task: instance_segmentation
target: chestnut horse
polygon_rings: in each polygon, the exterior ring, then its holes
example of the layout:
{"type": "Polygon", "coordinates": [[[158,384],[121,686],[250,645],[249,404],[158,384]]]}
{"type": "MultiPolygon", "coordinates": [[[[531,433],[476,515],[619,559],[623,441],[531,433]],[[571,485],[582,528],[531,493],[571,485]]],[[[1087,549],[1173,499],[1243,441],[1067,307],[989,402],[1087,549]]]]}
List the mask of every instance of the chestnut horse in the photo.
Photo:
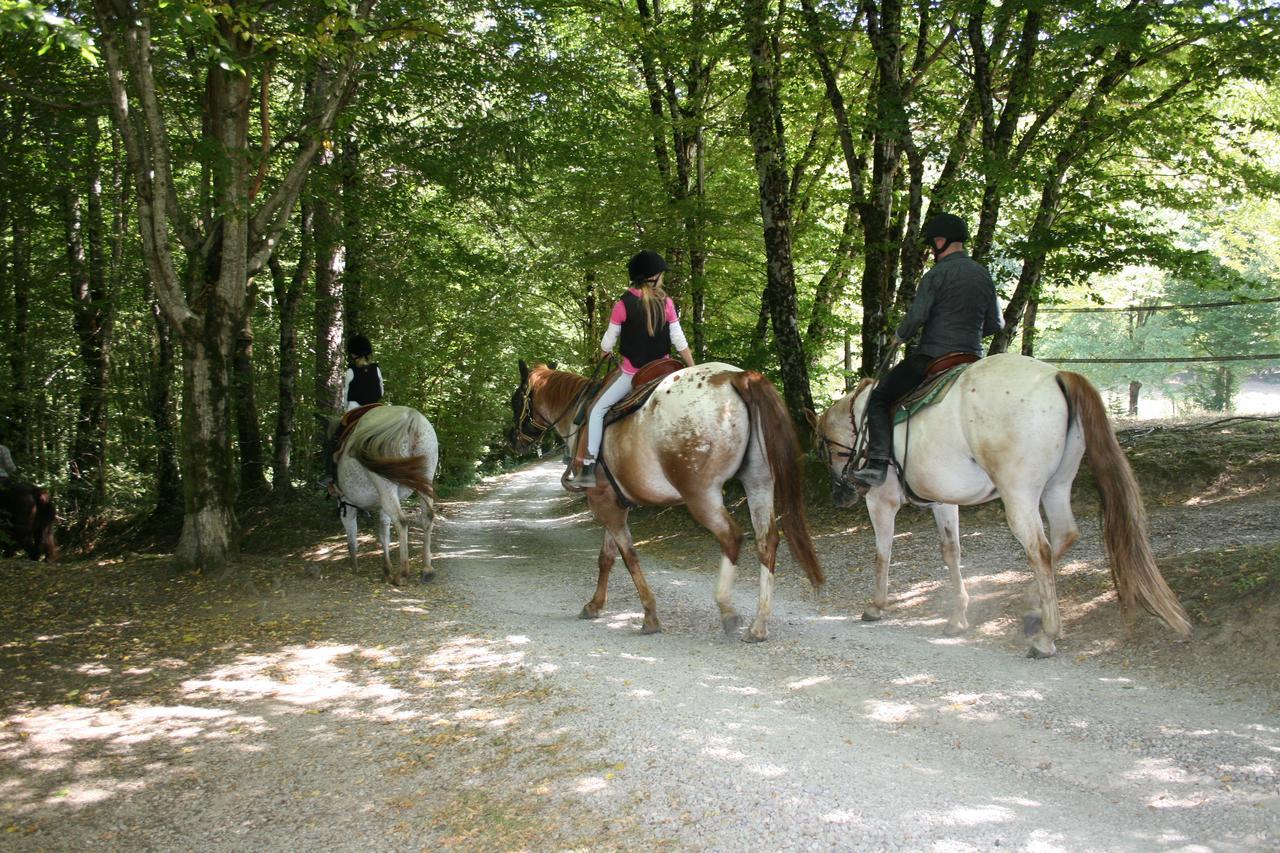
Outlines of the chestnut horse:
{"type": "MultiPolygon", "coordinates": [[[[1150,550],[1143,504],[1136,480],[1111,428],[1101,396],[1085,377],[1021,355],[1000,353],[969,366],[942,399],[895,427],[894,450],[912,494],[933,510],[955,596],[946,632],[954,635],[966,630],[968,597],[960,571],[959,505],[975,505],[1001,497],[1010,529],[1026,550],[1033,574],[1024,626],[1031,657],[1053,656],[1061,631],[1054,568],[1079,536],[1070,503],[1072,484],[1085,450],[1102,498],[1104,543],[1122,610],[1128,615],[1137,600],[1181,635],[1191,632],[1188,617],[1161,575],[1150,550]],[[1042,505],[1049,523],[1047,538],[1039,510],[1042,505]]],[[[851,457],[873,380],[865,380],[857,389],[836,402],[813,422],[818,435],[818,451],[832,472],[836,504],[848,507],[857,499],[848,482],[851,457]]],[[[887,582],[896,512],[910,497],[893,465],[885,482],[864,495],[876,538],[874,601],[861,617],[866,621],[879,621],[888,605],[887,582]]]]}
{"type": "MultiPolygon", "coordinates": [[[[426,417],[411,407],[384,405],[371,409],[356,422],[339,453],[337,467],[337,484],[341,499],[340,507],[353,571],[357,569],[357,509],[379,510],[379,535],[383,556],[383,579],[399,585],[408,579],[409,571],[408,518],[402,510],[401,501],[413,493],[419,498],[419,520],[424,536],[424,566],[419,580],[430,581],[434,575],[431,557],[431,538],[434,519],[434,497],[433,482],[439,457],[436,433],[426,417]],[[389,551],[391,525],[396,527],[399,546],[399,569],[393,574],[389,551]]],[[[335,418],[330,428],[335,430],[339,419],[335,418]]]]}
{"type": "MultiPolygon", "coordinates": [[[[725,508],[722,487],[735,476],[745,489],[761,568],[757,615],[742,639],[752,643],[767,639],[780,522],[792,554],[816,589],[825,581],[808,532],[795,431],[777,391],[763,375],[721,363],[706,363],[667,375],[641,409],[605,429],[600,457],[613,479],[600,470],[596,487],[586,491],[589,507],[606,532],[598,560],[599,573],[595,593],[579,614],[583,619],[599,618],[605,606],[608,577],[619,551],[632,577],[644,609],[643,634],[660,631],[654,597],[641,570],[627,522],[629,505],[666,506],[685,504],[693,517],[716,537],[723,555],[714,595],[725,634],[731,634],[744,623],[732,605],[731,595],[743,534],[725,508]]],[[[553,428],[564,438],[571,434],[578,401],[589,379],[539,364],[531,370],[520,361],[520,382],[511,399],[515,426],[508,438],[517,453],[525,453],[553,428]]]]}

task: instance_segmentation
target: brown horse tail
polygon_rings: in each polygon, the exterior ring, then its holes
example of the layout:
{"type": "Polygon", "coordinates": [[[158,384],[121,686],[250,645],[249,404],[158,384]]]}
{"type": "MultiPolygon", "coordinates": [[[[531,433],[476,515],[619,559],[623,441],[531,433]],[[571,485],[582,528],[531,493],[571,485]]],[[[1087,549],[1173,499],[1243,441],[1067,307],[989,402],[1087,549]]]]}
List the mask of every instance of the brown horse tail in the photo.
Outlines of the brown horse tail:
{"type": "Polygon", "coordinates": [[[38,550],[42,550],[47,562],[55,562],[59,559],[60,553],[53,535],[54,526],[56,521],[56,510],[49,493],[46,489],[38,488],[36,496],[36,507],[34,517],[33,539],[38,550]]]}
{"type": "Polygon", "coordinates": [[[426,457],[422,454],[406,457],[373,457],[357,451],[353,457],[367,470],[399,485],[413,490],[435,500],[434,485],[427,479],[424,472],[426,457]]]}
{"type": "Polygon", "coordinates": [[[1161,574],[1150,549],[1145,511],[1137,481],[1127,460],[1117,441],[1100,395],[1088,379],[1078,373],[1059,371],[1057,380],[1084,433],[1088,462],[1101,494],[1103,537],[1122,611],[1129,614],[1137,601],[1177,632],[1185,636],[1191,633],[1191,624],[1183,608],[1161,574]]]}
{"type": "Polygon", "coordinates": [[[743,371],[733,375],[732,384],[744,401],[755,424],[755,434],[761,438],[774,483],[775,513],[779,513],[789,549],[806,574],[815,589],[826,581],[811,540],[803,496],[802,461],[794,428],[779,394],[771,382],[759,372],[743,371]]]}

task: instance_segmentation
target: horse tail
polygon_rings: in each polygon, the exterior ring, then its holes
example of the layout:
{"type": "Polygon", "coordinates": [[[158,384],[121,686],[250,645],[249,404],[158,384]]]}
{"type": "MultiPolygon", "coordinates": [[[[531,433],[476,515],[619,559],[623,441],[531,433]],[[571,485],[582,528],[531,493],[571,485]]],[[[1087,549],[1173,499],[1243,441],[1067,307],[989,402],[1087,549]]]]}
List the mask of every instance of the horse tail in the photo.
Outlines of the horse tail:
{"type": "Polygon", "coordinates": [[[35,498],[36,504],[34,519],[33,539],[38,550],[42,550],[48,562],[55,562],[59,559],[60,553],[53,536],[53,530],[56,519],[56,511],[49,492],[43,488],[38,488],[35,498]]]}
{"type": "Polygon", "coordinates": [[[1088,379],[1078,373],[1060,371],[1056,378],[1084,434],[1088,463],[1101,494],[1103,538],[1122,611],[1128,613],[1137,601],[1181,635],[1190,635],[1191,624],[1183,608],[1161,574],[1150,549],[1145,511],[1137,481],[1112,429],[1101,396],[1088,379]]]}
{"type": "Polygon", "coordinates": [[[775,512],[780,512],[780,518],[790,551],[816,589],[826,581],[810,536],[803,496],[802,461],[794,428],[779,394],[771,382],[759,372],[745,371],[733,374],[731,383],[746,404],[750,415],[756,425],[755,434],[761,437],[773,480],[775,512]]]}
{"type": "Polygon", "coordinates": [[[407,437],[415,435],[424,440],[430,427],[424,416],[405,406],[400,417],[384,417],[370,423],[368,414],[357,424],[357,429],[348,440],[347,453],[369,471],[406,488],[435,499],[434,487],[427,470],[427,456],[422,453],[406,456],[401,455],[400,445],[407,437]]]}

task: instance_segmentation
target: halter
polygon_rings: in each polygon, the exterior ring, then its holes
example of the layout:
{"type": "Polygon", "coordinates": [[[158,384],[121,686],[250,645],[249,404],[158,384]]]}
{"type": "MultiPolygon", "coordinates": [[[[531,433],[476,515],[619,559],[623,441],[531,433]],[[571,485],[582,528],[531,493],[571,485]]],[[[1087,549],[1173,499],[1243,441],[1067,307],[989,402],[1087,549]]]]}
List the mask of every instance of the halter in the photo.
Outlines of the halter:
{"type": "Polygon", "coordinates": [[[853,446],[847,445],[829,438],[819,430],[816,452],[820,461],[830,468],[835,457],[843,455],[847,458],[836,479],[839,484],[847,486],[851,471],[862,454],[866,443],[865,421],[867,416],[865,407],[861,418],[855,418],[855,404],[859,395],[856,391],[850,402],[850,422],[853,438],[853,446]],[[832,447],[839,449],[833,453],[832,447]]]}

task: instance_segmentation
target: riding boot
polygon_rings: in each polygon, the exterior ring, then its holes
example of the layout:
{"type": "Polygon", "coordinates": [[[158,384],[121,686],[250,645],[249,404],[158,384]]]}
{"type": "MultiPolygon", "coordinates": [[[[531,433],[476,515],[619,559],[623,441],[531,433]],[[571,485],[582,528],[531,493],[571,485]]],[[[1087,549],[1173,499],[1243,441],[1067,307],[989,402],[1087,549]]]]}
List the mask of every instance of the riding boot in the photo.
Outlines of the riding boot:
{"type": "Polygon", "coordinates": [[[880,485],[886,480],[888,466],[892,453],[892,421],[890,411],[893,401],[885,399],[877,394],[878,388],[872,391],[868,401],[866,427],[868,431],[867,460],[865,466],[854,472],[853,479],[862,484],[872,487],[880,485]]]}
{"type": "Polygon", "coordinates": [[[597,485],[596,474],[596,464],[594,460],[584,461],[580,470],[576,475],[571,475],[566,481],[566,485],[576,490],[584,490],[593,488],[597,485]]]}

